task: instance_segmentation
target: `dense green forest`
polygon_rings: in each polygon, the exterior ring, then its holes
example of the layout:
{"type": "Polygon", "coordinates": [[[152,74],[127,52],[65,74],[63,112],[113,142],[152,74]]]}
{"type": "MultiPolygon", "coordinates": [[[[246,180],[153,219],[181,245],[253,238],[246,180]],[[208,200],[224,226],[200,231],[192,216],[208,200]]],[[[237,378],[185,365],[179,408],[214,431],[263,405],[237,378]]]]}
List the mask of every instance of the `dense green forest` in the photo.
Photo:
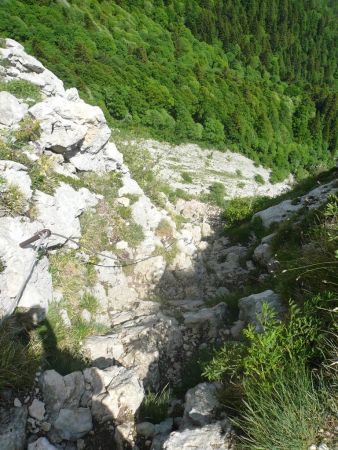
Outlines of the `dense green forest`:
{"type": "Polygon", "coordinates": [[[69,86],[77,86],[85,100],[101,106],[112,126],[146,131],[153,136],[175,142],[192,141],[239,151],[262,164],[273,168],[272,181],[280,180],[291,171],[301,178],[321,166],[331,165],[337,153],[337,112],[338,108],[337,79],[337,3],[328,0],[60,0],[0,0],[0,35],[18,40],[69,86]]]}

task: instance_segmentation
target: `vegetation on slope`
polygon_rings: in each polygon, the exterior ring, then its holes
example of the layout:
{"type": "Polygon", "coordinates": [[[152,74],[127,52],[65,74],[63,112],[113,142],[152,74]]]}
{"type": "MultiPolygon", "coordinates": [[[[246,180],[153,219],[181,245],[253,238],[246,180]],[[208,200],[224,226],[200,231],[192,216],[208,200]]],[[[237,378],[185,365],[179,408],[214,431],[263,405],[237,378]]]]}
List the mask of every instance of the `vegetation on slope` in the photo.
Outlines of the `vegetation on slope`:
{"type": "Polygon", "coordinates": [[[334,87],[337,63],[335,45],[337,30],[335,26],[336,6],[330,0],[230,0],[225,2],[218,0],[161,0],[143,1],[71,0],[60,2],[49,0],[0,0],[0,35],[17,39],[70,86],[76,85],[85,99],[101,106],[113,125],[141,130],[147,129],[153,136],[174,141],[194,141],[238,150],[257,161],[274,169],[272,180],[282,179],[290,170],[301,177],[318,166],[331,164],[337,148],[337,92],[334,87]]]}
{"type": "Polygon", "coordinates": [[[337,410],[335,394],[338,380],[335,360],[337,356],[337,308],[338,292],[337,287],[338,197],[332,194],[324,207],[317,211],[303,212],[296,218],[278,226],[272,245],[274,253],[281,266],[275,277],[268,282],[289,304],[289,310],[285,321],[278,321],[273,311],[265,308],[260,319],[265,333],[257,333],[251,324],[244,331],[245,340],[241,343],[229,343],[215,352],[211,361],[205,365],[204,375],[210,380],[223,381],[225,387],[222,397],[228,408],[240,411],[240,417],[234,421],[244,434],[241,448],[267,450],[284,448],[286,441],[291,448],[306,450],[316,439],[321,428],[332,430],[337,410]]]}

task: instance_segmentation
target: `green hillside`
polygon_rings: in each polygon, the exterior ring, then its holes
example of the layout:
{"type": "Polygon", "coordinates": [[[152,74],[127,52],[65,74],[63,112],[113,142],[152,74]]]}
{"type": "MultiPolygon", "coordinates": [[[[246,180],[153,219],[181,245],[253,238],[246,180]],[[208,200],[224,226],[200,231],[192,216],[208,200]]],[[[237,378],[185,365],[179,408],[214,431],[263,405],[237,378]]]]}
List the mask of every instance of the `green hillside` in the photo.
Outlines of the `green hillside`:
{"type": "Polygon", "coordinates": [[[274,169],[272,179],[279,180],[291,171],[301,178],[321,166],[331,165],[337,153],[337,86],[335,82],[337,71],[337,9],[331,0],[95,0],[0,0],[0,35],[18,40],[69,86],[77,86],[83,98],[102,107],[112,125],[174,142],[191,141],[239,151],[264,165],[274,169]]]}

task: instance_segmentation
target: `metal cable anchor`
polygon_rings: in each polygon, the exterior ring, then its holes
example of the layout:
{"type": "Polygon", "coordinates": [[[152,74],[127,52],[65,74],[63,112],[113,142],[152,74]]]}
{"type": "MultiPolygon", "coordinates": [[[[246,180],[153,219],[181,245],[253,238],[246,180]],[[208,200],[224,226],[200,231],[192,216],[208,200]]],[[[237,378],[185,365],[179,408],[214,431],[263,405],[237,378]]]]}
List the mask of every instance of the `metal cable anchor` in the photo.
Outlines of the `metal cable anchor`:
{"type": "Polygon", "coordinates": [[[42,230],[36,233],[30,238],[20,243],[19,245],[21,248],[25,248],[26,247],[30,244],[42,238],[47,238],[51,236],[51,230],[47,229],[42,229],[42,230]]]}

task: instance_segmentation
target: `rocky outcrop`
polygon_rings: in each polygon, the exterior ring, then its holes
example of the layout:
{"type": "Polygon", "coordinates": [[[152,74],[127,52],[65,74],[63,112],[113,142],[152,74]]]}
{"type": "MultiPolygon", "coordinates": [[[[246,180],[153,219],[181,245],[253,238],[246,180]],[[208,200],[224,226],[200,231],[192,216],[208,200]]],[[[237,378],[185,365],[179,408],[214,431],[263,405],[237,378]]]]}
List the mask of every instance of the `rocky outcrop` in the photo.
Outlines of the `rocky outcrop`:
{"type": "Polygon", "coordinates": [[[278,223],[287,220],[298,212],[303,208],[309,209],[313,209],[317,208],[324,203],[328,195],[338,191],[338,187],[336,185],[336,180],[329,183],[321,185],[295,200],[286,200],[276,205],[270,207],[253,215],[252,221],[257,217],[261,219],[264,227],[269,228],[274,223],[278,223]]]}
{"type": "Polygon", "coordinates": [[[17,123],[24,117],[28,110],[28,105],[19,101],[16,97],[11,94],[7,92],[3,91],[4,92],[0,92],[0,125],[11,126],[17,123]]]}
{"type": "Polygon", "coordinates": [[[128,368],[133,368],[145,385],[158,389],[165,381],[174,380],[177,374],[174,369],[173,363],[179,359],[178,356],[181,351],[183,341],[181,332],[175,319],[166,317],[159,313],[158,314],[148,315],[130,320],[120,324],[120,330],[103,336],[94,336],[87,338],[84,347],[94,364],[100,367],[107,367],[112,361],[116,361],[124,366],[128,368]]]}
{"type": "Polygon", "coordinates": [[[267,290],[257,294],[253,294],[247,297],[245,297],[239,300],[239,320],[243,322],[245,325],[249,323],[253,324],[258,332],[263,331],[262,325],[260,319],[262,315],[262,311],[263,305],[267,305],[270,309],[276,313],[277,317],[281,318],[284,312],[285,312],[285,308],[282,303],[280,296],[271,290],[267,290]]]}
{"type": "Polygon", "coordinates": [[[45,95],[66,95],[62,81],[57,78],[54,74],[47,69],[35,58],[26,53],[23,46],[17,42],[11,39],[6,39],[6,48],[0,48],[0,57],[6,62],[6,66],[2,68],[2,74],[0,71],[0,74],[8,80],[19,79],[29,81],[39,86],[45,95]]]}
{"type": "Polygon", "coordinates": [[[67,238],[79,239],[81,235],[81,231],[79,217],[85,209],[95,206],[98,201],[97,197],[86,188],[82,188],[77,191],[65,183],[61,183],[55,191],[54,195],[49,195],[40,191],[36,192],[34,198],[37,211],[37,219],[41,224],[41,228],[49,228],[53,233],[48,240],[48,245],[52,246],[66,243],[70,247],[78,247],[73,241],[67,241],[67,238]]]}
{"type": "MultiPolygon", "coordinates": [[[[49,370],[43,373],[40,380],[43,400],[46,411],[45,417],[39,417],[40,421],[46,419],[51,425],[48,435],[50,442],[57,443],[64,441],[75,441],[85,436],[93,427],[93,420],[99,423],[113,422],[124,430],[129,430],[124,439],[132,444],[134,437],[134,418],[144,397],[144,389],[141,382],[134,371],[120,366],[109,366],[104,371],[94,367],[86,369],[82,372],[73,372],[63,377],[54,370],[49,370]]],[[[30,407],[30,415],[36,412],[37,400],[34,400],[30,407]]],[[[39,412],[42,412],[41,401],[39,412]]],[[[115,436],[120,436],[121,430],[115,436]]]]}
{"type": "Polygon", "coordinates": [[[163,444],[163,450],[175,450],[179,449],[192,448],[195,450],[229,450],[233,448],[229,440],[224,433],[224,427],[222,422],[217,422],[215,423],[206,425],[200,428],[189,429],[189,428],[171,433],[168,439],[163,444]]]}

